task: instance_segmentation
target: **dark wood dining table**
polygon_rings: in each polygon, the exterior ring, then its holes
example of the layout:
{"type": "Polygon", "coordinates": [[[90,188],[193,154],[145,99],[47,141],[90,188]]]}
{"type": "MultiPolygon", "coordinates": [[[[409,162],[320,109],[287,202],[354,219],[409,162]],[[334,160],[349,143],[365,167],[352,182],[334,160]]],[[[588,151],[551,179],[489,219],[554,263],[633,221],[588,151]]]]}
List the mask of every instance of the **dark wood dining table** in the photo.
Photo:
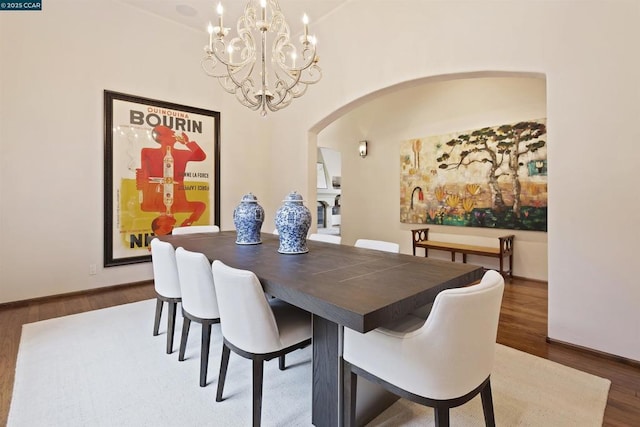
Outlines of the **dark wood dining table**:
{"type": "Polygon", "coordinates": [[[231,267],[253,271],[259,278],[266,293],[310,312],[312,316],[312,367],[313,371],[312,398],[312,424],[318,427],[335,427],[340,425],[339,398],[342,392],[342,378],[340,374],[340,327],[343,326],[364,333],[389,323],[434,300],[437,294],[444,289],[466,286],[480,279],[484,270],[477,266],[322,242],[307,241],[309,252],[305,254],[282,254],[278,253],[279,239],[277,235],[262,233],[262,243],[255,245],[240,245],[235,243],[236,231],[223,231],[219,233],[204,233],[174,236],[161,236],[160,239],[187,250],[205,254],[210,261],[218,259],[231,267]]]}

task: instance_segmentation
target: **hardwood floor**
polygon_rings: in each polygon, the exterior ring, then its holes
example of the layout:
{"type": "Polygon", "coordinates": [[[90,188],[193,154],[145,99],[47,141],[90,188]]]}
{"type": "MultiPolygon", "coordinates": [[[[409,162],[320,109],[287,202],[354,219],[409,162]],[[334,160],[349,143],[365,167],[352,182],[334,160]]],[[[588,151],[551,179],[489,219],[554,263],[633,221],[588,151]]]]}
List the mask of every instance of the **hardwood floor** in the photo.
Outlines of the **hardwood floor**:
{"type": "Polygon", "coordinates": [[[582,350],[557,343],[547,343],[547,284],[519,279],[514,279],[512,283],[506,284],[501,313],[497,342],[561,364],[608,379],[612,381],[607,405],[604,416],[603,426],[629,427],[640,426],[640,369],[637,365],[615,360],[613,357],[582,350]]]}
{"type": "MultiPolygon", "coordinates": [[[[612,383],[603,425],[621,427],[640,426],[640,368],[636,365],[614,360],[614,358],[576,349],[560,344],[546,342],[547,326],[547,285],[542,283],[514,278],[513,283],[506,283],[498,333],[499,343],[596,375],[610,379],[612,383]]],[[[151,282],[107,289],[90,293],[45,299],[21,304],[11,304],[0,307],[0,388],[0,425],[6,425],[13,386],[15,366],[22,325],[26,323],[153,298],[155,294],[151,282]]]]}

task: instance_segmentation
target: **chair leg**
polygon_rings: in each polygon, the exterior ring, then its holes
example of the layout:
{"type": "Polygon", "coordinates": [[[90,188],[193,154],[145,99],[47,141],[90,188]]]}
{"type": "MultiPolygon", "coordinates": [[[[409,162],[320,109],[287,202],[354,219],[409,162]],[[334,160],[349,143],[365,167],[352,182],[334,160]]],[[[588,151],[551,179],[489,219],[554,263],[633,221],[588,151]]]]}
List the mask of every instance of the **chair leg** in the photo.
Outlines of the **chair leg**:
{"type": "Polygon", "coordinates": [[[512,281],[513,277],[513,255],[512,253],[509,257],[509,273],[510,281],[512,281]]]}
{"type": "Polygon", "coordinates": [[[201,347],[200,382],[200,387],[206,387],[206,380],[208,363],[210,342],[211,328],[211,323],[203,323],[202,326],[201,347]]]}
{"type": "Polygon", "coordinates": [[[449,408],[447,407],[438,406],[434,408],[435,420],[435,427],[450,427],[449,412],[449,408]]]}
{"type": "Polygon", "coordinates": [[[161,316],[163,305],[163,301],[159,298],[157,298],[156,305],[154,324],[153,332],[153,336],[157,336],[159,333],[159,327],[161,316]]]}
{"type": "Polygon", "coordinates": [[[227,370],[230,354],[230,349],[223,342],[222,354],[220,366],[220,370],[218,378],[218,384],[216,397],[216,401],[218,402],[222,401],[222,397],[224,385],[226,377],[227,370]]]}
{"type": "Polygon", "coordinates": [[[485,386],[481,392],[481,397],[485,422],[486,427],[495,427],[495,420],[490,381],[487,381],[485,386]]]}
{"type": "Polygon", "coordinates": [[[253,363],[253,424],[252,422],[253,427],[259,427],[261,423],[262,390],[263,384],[263,359],[254,358],[253,363]]]}
{"type": "Polygon", "coordinates": [[[171,355],[173,348],[173,344],[176,316],[177,302],[168,302],[169,310],[167,329],[167,338],[166,353],[171,355]]]}
{"type": "Polygon", "coordinates": [[[351,364],[345,363],[343,367],[343,381],[344,383],[343,388],[344,392],[343,399],[343,425],[346,427],[355,427],[355,411],[357,391],[357,375],[351,371],[351,364]]]}
{"type": "Polygon", "coordinates": [[[185,316],[183,322],[182,332],[179,353],[179,361],[184,361],[185,359],[186,344],[187,342],[190,326],[191,320],[185,316]]]}
{"type": "Polygon", "coordinates": [[[281,355],[279,358],[279,370],[284,371],[285,369],[285,355],[281,355]]]}

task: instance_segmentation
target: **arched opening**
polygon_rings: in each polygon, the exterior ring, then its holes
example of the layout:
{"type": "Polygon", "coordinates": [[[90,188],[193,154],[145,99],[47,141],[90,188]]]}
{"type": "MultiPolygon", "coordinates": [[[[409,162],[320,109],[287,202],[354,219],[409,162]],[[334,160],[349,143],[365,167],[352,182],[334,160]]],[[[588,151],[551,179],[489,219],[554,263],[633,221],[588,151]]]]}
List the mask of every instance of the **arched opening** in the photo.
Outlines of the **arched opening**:
{"type": "MultiPolygon", "coordinates": [[[[544,75],[535,73],[490,72],[477,72],[429,77],[402,83],[366,95],[331,113],[312,128],[318,147],[327,147],[340,152],[342,161],[341,186],[341,236],[344,244],[351,244],[358,238],[369,237],[401,243],[401,252],[409,253],[411,224],[401,224],[399,220],[400,176],[399,143],[411,138],[435,135],[546,117],[546,80],[544,75]],[[358,147],[361,140],[368,140],[368,155],[363,159],[359,154],[358,147]]],[[[543,232],[519,232],[517,238],[519,246],[515,269],[520,277],[547,280],[547,235],[543,232]]],[[[493,237],[499,230],[462,227],[446,227],[447,233],[493,237]]]]}

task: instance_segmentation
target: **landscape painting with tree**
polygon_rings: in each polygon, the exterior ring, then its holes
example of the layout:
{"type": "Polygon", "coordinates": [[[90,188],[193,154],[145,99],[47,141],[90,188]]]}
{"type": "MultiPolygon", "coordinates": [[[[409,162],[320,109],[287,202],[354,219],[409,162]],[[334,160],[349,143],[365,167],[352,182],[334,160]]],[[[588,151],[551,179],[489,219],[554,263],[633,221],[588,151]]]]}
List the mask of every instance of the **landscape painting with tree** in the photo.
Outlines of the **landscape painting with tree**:
{"type": "Polygon", "coordinates": [[[432,224],[524,230],[547,231],[547,162],[546,119],[537,119],[443,135],[431,136],[403,141],[400,150],[401,164],[400,215],[402,223],[432,224]]]}

